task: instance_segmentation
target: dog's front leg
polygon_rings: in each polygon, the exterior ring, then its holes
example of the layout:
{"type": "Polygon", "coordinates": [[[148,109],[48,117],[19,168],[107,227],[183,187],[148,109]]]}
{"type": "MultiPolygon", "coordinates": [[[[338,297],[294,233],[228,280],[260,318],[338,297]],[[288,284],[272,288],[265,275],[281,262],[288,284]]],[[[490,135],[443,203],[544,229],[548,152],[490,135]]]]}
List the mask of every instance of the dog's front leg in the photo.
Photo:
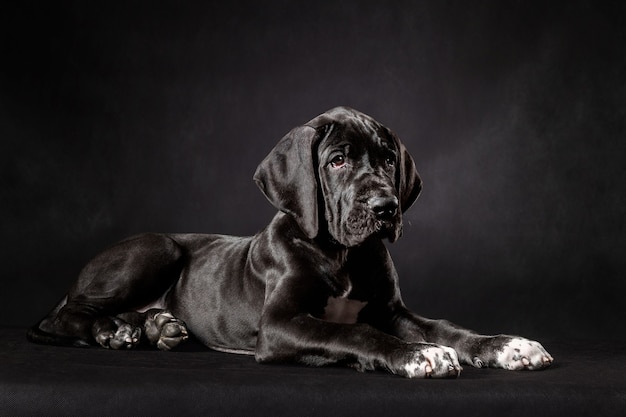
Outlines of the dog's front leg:
{"type": "Polygon", "coordinates": [[[285,320],[268,314],[263,317],[255,354],[257,361],[262,363],[279,362],[297,362],[314,366],[319,366],[337,363],[345,363],[361,371],[381,369],[406,377],[445,377],[458,376],[461,370],[457,356],[453,349],[426,343],[410,343],[380,331],[364,323],[350,324],[332,323],[304,314],[300,314],[285,320]]]}
{"type": "Polygon", "coordinates": [[[401,306],[396,314],[394,322],[394,334],[405,340],[423,340],[448,346],[455,349],[461,362],[477,367],[489,367],[516,370],[526,369],[531,370],[541,369],[547,367],[553,362],[553,358],[540,343],[517,336],[503,335],[488,336],[460,327],[446,320],[434,320],[421,317],[401,306]]]}

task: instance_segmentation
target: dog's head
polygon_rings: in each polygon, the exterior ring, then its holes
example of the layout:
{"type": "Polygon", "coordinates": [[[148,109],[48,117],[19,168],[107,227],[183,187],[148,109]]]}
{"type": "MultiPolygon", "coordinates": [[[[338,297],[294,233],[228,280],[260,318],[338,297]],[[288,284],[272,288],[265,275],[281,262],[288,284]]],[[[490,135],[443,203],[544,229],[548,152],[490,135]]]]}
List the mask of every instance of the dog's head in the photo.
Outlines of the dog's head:
{"type": "Polygon", "coordinates": [[[346,107],[338,107],[320,115],[302,126],[293,129],[283,138],[257,168],[254,179],[268,199],[276,208],[294,217],[300,227],[309,238],[315,238],[320,232],[320,221],[327,223],[321,226],[337,242],[347,247],[356,246],[371,237],[388,238],[392,242],[400,237],[402,230],[402,213],[413,204],[421,191],[421,182],[413,160],[401,142],[393,132],[367,115],[346,107]]]}

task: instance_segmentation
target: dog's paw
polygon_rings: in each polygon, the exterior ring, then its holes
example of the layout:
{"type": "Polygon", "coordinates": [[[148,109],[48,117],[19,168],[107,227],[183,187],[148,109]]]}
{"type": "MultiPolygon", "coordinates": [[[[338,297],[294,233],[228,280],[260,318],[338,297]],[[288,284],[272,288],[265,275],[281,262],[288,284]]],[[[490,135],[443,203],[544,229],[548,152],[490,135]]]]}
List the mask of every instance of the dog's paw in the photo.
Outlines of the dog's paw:
{"type": "Polygon", "coordinates": [[[94,336],[97,343],[104,347],[117,350],[122,349],[130,349],[139,344],[141,337],[141,328],[133,326],[123,321],[113,317],[113,321],[118,329],[114,330],[99,331],[94,336]]]}
{"type": "Polygon", "coordinates": [[[489,343],[483,343],[483,354],[479,356],[475,356],[472,361],[474,366],[479,367],[486,367],[486,366],[511,370],[536,370],[546,368],[552,364],[553,358],[540,343],[519,337],[509,336],[497,336],[490,339],[489,343]]]}
{"type": "Polygon", "coordinates": [[[525,369],[532,370],[541,369],[550,366],[553,361],[552,357],[543,347],[540,343],[523,338],[514,337],[507,342],[497,354],[495,366],[510,370],[521,370],[525,369]]]}
{"type": "Polygon", "coordinates": [[[147,339],[161,350],[170,350],[187,340],[189,336],[188,331],[184,322],[176,318],[168,310],[164,310],[158,312],[146,321],[145,327],[147,339]]]}
{"type": "Polygon", "coordinates": [[[411,354],[409,359],[404,365],[401,374],[409,378],[435,378],[458,377],[462,369],[459,363],[457,352],[452,348],[444,346],[429,344],[417,344],[411,354]]]}

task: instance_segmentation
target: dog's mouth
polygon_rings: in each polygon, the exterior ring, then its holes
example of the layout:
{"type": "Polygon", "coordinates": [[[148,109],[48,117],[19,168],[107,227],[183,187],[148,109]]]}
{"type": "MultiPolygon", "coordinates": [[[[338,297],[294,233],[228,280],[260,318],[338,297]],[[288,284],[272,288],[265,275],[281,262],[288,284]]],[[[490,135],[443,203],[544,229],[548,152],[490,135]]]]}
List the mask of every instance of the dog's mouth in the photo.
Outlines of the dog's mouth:
{"type": "Polygon", "coordinates": [[[375,220],[375,232],[372,234],[381,239],[387,238],[392,243],[396,241],[400,236],[402,228],[400,221],[380,220],[375,220]]]}
{"type": "Polygon", "coordinates": [[[362,243],[370,238],[383,239],[387,238],[390,242],[394,242],[399,238],[402,229],[401,220],[398,215],[388,219],[377,219],[373,216],[367,213],[361,213],[350,216],[345,223],[345,240],[348,246],[354,246],[362,243]]]}

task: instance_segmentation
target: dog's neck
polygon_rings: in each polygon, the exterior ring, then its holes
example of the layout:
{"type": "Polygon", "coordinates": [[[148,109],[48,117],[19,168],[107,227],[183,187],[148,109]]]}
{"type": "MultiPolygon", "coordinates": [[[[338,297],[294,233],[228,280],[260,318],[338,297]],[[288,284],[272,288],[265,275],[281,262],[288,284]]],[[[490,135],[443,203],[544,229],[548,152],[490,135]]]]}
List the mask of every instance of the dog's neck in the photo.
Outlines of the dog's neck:
{"type": "Polygon", "coordinates": [[[330,255],[334,254],[336,258],[343,258],[344,264],[346,259],[349,248],[344,245],[340,243],[335,239],[330,234],[327,230],[324,230],[319,232],[318,236],[315,239],[317,245],[326,252],[330,255]]]}

